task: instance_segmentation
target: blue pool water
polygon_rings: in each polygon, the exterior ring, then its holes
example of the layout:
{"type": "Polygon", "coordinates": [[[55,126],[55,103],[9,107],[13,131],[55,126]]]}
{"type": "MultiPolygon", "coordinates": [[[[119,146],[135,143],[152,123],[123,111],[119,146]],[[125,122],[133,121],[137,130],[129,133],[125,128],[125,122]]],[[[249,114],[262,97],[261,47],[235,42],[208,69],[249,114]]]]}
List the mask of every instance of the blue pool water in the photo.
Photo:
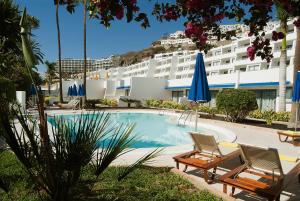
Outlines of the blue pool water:
{"type": "MultiPolygon", "coordinates": [[[[193,130],[193,128],[186,126],[177,126],[177,118],[179,117],[168,115],[162,115],[150,113],[120,113],[111,113],[111,121],[114,123],[136,123],[133,133],[139,136],[134,145],[134,148],[162,147],[179,145],[190,144],[193,142],[187,132],[193,130]]],[[[198,131],[212,134],[217,135],[216,131],[205,129],[198,126],[198,131]]],[[[80,116],[79,114],[75,115],[61,115],[62,118],[66,119],[71,120],[80,116]]],[[[48,120],[53,125],[53,120],[50,116],[48,120]]],[[[87,115],[93,115],[92,113],[87,115]]]]}

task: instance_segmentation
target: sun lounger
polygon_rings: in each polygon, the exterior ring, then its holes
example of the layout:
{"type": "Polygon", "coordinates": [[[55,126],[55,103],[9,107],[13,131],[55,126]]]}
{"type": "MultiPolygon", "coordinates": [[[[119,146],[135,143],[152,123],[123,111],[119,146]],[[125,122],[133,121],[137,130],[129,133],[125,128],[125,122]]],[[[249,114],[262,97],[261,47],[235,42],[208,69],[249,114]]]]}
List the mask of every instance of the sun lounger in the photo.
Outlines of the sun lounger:
{"type": "Polygon", "coordinates": [[[176,163],[176,167],[179,169],[179,165],[180,163],[185,165],[185,172],[188,166],[190,166],[198,168],[204,171],[204,178],[207,183],[211,183],[214,179],[217,167],[223,162],[234,158],[240,156],[240,151],[237,149],[226,154],[222,153],[214,137],[215,136],[200,134],[201,133],[189,132],[195,144],[195,150],[190,152],[186,153],[173,157],[176,163]],[[209,179],[208,172],[209,169],[213,169],[212,175],[209,179]]]}
{"type": "Polygon", "coordinates": [[[248,145],[239,145],[245,164],[244,164],[229,172],[222,176],[221,176],[220,180],[223,184],[223,192],[227,194],[227,186],[231,186],[232,190],[231,195],[233,195],[235,191],[235,188],[238,188],[249,193],[255,194],[262,197],[266,198],[269,200],[279,200],[281,193],[291,181],[291,180],[299,175],[300,167],[300,162],[296,165],[293,164],[294,167],[285,175],[281,164],[279,155],[277,149],[257,147],[248,145]]]}
{"type": "Polygon", "coordinates": [[[278,131],[277,133],[279,137],[279,140],[282,142],[287,142],[288,138],[291,138],[292,139],[291,143],[296,146],[298,145],[299,147],[300,143],[295,141],[295,139],[300,138],[300,132],[290,131],[278,131]],[[280,138],[283,136],[286,138],[284,139],[280,138]]]}
{"type": "Polygon", "coordinates": [[[58,105],[60,108],[69,109],[74,109],[78,108],[80,101],[81,100],[76,99],[72,99],[71,101],[66,104],[62,104],[58,105]]]}

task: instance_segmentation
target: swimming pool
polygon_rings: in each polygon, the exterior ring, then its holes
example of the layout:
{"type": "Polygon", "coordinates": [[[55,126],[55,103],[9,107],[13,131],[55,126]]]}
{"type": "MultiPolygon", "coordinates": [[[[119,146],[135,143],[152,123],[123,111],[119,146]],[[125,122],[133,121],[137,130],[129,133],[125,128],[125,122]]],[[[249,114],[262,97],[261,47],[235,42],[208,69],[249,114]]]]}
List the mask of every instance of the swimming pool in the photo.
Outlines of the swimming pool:
{"type": "MultiPolygon", "coordinates": [[[[178,115],[162,115],[155,113],[142,113],[120,112],[110,112],[111,116],[110,120],[114,123],[136,123],[133,133],[137,135],[138,137],[135,144],[134,143],[134,148],[166,147],[171,146],[183,145],[188,144],[192,144],[192,141],[187,131],[192,131],[195,129],[190,126],[181,126],[177,125],[178,115]]],[[[205,125],[200,122],[198,125],[198,132],[201,132],[214,135],[217,140],[234,141],[235,139],[235,135],[230,133],[225,133],[221,130],[222,128],[215,127],[211,125],[205,125]]],[[[66,115],[60,115],[60,117],[64,119],[71,120],[80,116],[80,114],[68,114],[66,115]]],[[[49,117],[49,122],[53,124],[53,118],[49,117]]],[[[86,114],[89,115],[96,115],[94,114],[86,114]]]]}

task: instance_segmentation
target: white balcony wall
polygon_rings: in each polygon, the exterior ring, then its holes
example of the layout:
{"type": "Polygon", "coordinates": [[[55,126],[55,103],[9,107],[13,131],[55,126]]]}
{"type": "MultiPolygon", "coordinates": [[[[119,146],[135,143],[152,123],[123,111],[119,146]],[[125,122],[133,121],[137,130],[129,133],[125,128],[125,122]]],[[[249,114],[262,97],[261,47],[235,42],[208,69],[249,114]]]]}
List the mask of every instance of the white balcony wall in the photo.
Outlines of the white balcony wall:
{"type": "Polygon", "coordinates": [[[104,85],[106,90],[105,91],[105,95],[103,95],[107,98],[115,97],[116,93],[116,91],[117,81],[113,80],[108,80],[104,83],[106,84],[104,85]]]}
{"type": "Polygon", "coordinates": [[[166,85],[166,80],[164,79],[139,77],[133,77],[131,80],[131,86],[130,90],[129,95],[130,98],[139,100],[143,101],[147,99],[163,99],[161,100],[167,99],[171,96],[171,92],[165,89],[166,85]]]}

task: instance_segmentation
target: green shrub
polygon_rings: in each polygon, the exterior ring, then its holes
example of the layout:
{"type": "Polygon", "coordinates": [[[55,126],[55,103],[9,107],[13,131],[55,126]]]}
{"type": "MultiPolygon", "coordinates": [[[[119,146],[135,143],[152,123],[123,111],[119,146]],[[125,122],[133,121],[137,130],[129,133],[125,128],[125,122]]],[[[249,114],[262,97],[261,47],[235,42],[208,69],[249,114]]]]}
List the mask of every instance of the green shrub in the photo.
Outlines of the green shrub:
{"type": "Polygon", "coordinates": [[[213,107],[205,106],[200,105],[199,107],[199,111],[205,113],[206,113],[212,116],[212,117],[219,113],[217,108],[213,107]]]}
{"type": "Polygon", "coordinates": [[[160,106],[160,107],[170,109],[179,109],[179,105],[181,105],[173,101],[163,101],[161,105],[160,106]]]}
{"type": "Polygon", "coordinates": [[[51,97],[47,96],[45,97],[44,98],[44,104],[48,106],[50,102],[51,97]]]}
{"type": "Polygon", "coordinates": [[[249,114],[249,117],[258,119],[262,119],[265,120],[268,125],[271,125],[273,121],[281,121],[288,122],[290,120],[291,114],[290,112],[276,112],[272,110],[263,111],[257,110],[255,110],[249,114]]]}
{"type": "Polygon", "coordinates": [[[161,100],[149,99],[147,100],[146,101],[146,106],[149,107],[161,107],[159,106],[163,103],[162,102],[161,100]]]}
{"type": "Polygon", "coordinates": [[[101,104],[113,107],[117,107],[118,106],[118,102],[116,101],[118,100],[105,98],[101,100],[100,101],[101,104]]]}
{"type": "Polygon", "coordinates": [[[234,122],[241,121],[252,111],[257,109],[258,108],[255,93],[251,91],[239,89],[227,89],[220,92],[219,92],[216,98],[217,108],[226,115],[226,120],[234,122]]]}

